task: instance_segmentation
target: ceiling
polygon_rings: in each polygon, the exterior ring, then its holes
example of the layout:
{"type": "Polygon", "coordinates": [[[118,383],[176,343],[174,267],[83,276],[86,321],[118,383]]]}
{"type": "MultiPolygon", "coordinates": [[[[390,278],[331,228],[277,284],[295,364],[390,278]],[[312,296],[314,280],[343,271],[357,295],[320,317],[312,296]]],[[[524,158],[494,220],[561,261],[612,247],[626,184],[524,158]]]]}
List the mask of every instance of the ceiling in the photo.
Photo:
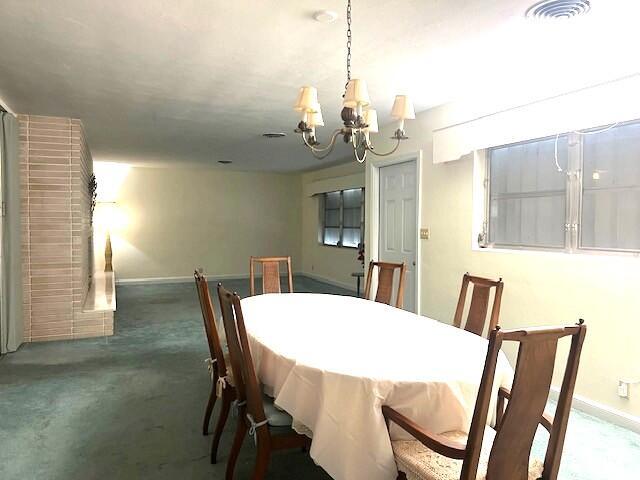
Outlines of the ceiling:
{"type": "MultiPolygon", "coordinates": [[[[294,0],[249,1],[193,0],[112,0],[105,2],[78,0],[3,0],[0,18],[0,96],[14,112],[75,117],[83,120],[95,160],[151,165],[210,165],[241,170],[296,171],[325,165],[308,154],[292,131],[299,119],[291,108],[300,85],[317,86],[326,124],[319,134],[322,141],[338,124],[341,94],[345,84],[345,2],[332,0],[315,2],[294,0]],[[313,20],[313,11],[332,8],[341,15],[334,24],[322,24],[313,20]],[[265,139],[262,132],[287,132],[287,138],[265,139]],[[231,166],[217,165],[219,160],[232,160],[231,166]]],[[[396,92],[412,95],[418,111],[453,100],[480,98],[497,104],[555,94],[640,71],[637,39],[638,2],[631,0],[592,0],[593,10],[588,16],[570,21],[538,22],[522,18],[530,0],[353,0],[353,77],[367,79],[372,100],[384,124],[396,92]]],[[[334,158],[348,159],[346,147],[341,146],[334,158]]],[[[408,124],[408,134],[419,136],[408,124]]]]}

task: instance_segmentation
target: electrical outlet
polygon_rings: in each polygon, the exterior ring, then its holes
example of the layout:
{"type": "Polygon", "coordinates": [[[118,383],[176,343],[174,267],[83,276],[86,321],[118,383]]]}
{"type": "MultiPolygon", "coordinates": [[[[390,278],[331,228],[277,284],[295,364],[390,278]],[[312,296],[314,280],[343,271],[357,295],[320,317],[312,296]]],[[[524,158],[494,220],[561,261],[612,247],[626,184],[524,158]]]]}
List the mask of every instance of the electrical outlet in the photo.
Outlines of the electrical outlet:
{"type": "Polygon", "coordinates": [[[629,398],[629,383],[626,382],[622,380],[620,380],[618,384],[618,396],[622,398],[629,398]]]}
{"type": "Polygon", "coordinates": [[[421,228],[420,231],[420,238],[426,240],[430,238],[430,230],[427,228],[421,228]]]}

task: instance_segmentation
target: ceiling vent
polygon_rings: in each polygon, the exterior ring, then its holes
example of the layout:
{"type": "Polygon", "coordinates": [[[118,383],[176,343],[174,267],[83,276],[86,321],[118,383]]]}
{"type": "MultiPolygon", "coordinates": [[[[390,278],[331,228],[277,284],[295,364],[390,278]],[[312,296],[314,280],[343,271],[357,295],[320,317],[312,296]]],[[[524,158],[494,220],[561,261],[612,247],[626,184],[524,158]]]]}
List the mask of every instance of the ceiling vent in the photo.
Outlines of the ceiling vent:
{"type": "Polygon", "coordinates": [[[261,134],[264,136],[262,137],[271,138],[281,138],[286,136],[286,133],[280,132],[268,132],[261,134]]]}
{"type": "Polygon", "coordinates": [[[571,18],[588,13],[591,8],[591,4],[590,0],[544,0],[533,5],[526,11],[525,16],[529,18],[560,19],[571,18]]]}

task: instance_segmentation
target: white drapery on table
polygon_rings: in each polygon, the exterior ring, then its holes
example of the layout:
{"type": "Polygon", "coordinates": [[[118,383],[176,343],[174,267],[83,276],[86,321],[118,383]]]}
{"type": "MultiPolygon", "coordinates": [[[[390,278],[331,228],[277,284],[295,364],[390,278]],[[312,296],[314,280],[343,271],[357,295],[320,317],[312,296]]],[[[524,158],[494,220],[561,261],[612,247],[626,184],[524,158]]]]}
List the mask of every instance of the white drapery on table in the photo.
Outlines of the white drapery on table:
{"type": "MultiPolygon", "coordinates": [[[[295,422],[305,425],[313,434],[310,456],[336,480],[395,480],[397,473],[387,429],[381,411],[381,405],[389,405],[435,433],[469,429],[487,350],[487,340],[454,327],[389,306],[357,298],[330,295],[295,293],[253,296],[242,300],[243,313],[259,378],[278,406],[291,414],[295,422]]],[[[510,386],[513,372],[505,356],[500,354],[494,390],[501,386],[510,386]]],[[[410,438],[398,429],[392,429],[392,439],[410,438]]]]}

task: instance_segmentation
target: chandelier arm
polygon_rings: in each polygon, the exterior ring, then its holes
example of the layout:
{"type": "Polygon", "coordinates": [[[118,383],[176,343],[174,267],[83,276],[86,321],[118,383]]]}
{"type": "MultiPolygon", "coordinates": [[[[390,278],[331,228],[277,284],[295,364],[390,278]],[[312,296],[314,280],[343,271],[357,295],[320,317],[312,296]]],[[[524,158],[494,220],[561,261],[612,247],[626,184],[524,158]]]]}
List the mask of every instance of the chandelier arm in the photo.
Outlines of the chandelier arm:
{"type": "Polygon", "coordinates": [[[319,148],[311,144],[308,140],[304,132],[302,134],[303,141],[305,145],[309,148],[314,157],[318,159],[323,159],[332,153],[335,146],[337,137],[343,131],[340,129],[338,129],[333,132],[329,143],[326,147],[319,148]]]}
{"type": "Polygon", "coordinates": [[[313,150],[311,150],[312,156],[317,159],[321,160],[327,157],[332,153],[333,149],[334,148],[331,149],[325,153],[321,154],[316,152],[313,150]]]}
{"type": "Polygon", "coordinates": [[[361,158],[358,153],[358,148],[362,147],[363,144],[362,141],[356,143],[355,135],[353,135],[352,138],[352,143],[354,150],[354,156],[357,162],[360,163],[364,163],[366,159],[367,151],[369,149],[366,143],[366,138],[365,141],[363,152],[363,156],[361,158]]]}
{"type": "Polygon", "coordinates": [[[377,152],[373,146],[369,143],[367,143],[367,149],[371,151],[374,155],[379,156],[388,156],[396,152],[399,147],[401,142],[401,140],[399,137],[396,144],[394,148],[388,152],[384,153],[377,152]]]}
{"type": "Polygon", "coordinates": [[[364,163],[366,160],[367,149],[366,151],[365,149],[362,157],[361,159],[358,154],[357,149],[354,149],[354,156],[357,162],[360,163],[364,163]]]}
{"type": "Polygon", "coordinates": [[[309,148],[314,152],[319,153],[332,149],[334,147],[337,137],[342,131],[341,129],[338,129],[333,132],[329,143],[324,147],[318,147],[310,143],[309,142],[307,137],[303,131],[302,133],[302,137],[305,145],[309,148]]]}

